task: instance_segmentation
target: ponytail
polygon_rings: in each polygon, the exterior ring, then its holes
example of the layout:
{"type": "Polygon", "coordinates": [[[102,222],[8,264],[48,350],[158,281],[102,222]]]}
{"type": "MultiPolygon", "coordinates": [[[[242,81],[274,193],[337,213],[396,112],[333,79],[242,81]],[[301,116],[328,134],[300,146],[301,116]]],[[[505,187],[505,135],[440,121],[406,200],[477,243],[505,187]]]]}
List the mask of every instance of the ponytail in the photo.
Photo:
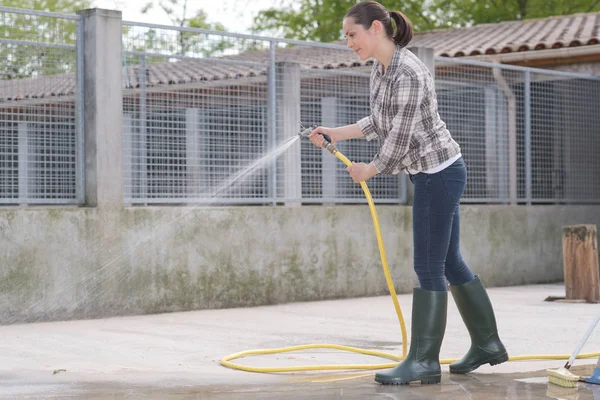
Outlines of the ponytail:
{"type": "Polygon", "coordinates": [[[404,47],[408,45],[411,40],[413,36],[413,30],[411,21],[402,13],[398,11],[389,11],[390,16],[393,30],[392,37],[397,46],[404,47]]]}
{"type": "Polygon", "coordinates": [[[345,18],[349,17],[353,18],[356,24],[362,25],[365,29],[369,29],[374,21],[377,20],[381,22],[386,32],[387,36],[393,40],[397,46],[404,47],[410,42],[413,36],[413,31],[412,24],[408,18],[402,13],[398,11],[389,11],[379,3],[375,1],[361,1],[350,8],[346,14],[345,18]]]}

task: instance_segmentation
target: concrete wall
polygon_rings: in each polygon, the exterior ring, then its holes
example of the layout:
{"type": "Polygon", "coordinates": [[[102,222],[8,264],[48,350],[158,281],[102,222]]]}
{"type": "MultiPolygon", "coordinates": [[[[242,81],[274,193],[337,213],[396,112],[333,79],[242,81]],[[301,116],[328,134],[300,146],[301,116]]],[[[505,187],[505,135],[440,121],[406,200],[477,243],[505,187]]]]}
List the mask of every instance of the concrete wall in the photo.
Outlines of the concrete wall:
{"type": "MultiPolygon", "coordinates": [[[[66,319],[272,304],[285,302],[387,294],[369,209],[365,206],[249,207],[219,208],[132,208],[113,212],[95,208],[0,209],[0,324],[23,321],[66,319]]],[[[569,224],[600,224],[600,206],[464,206],[462,210],[463,255],[474,271],[482,276],[488,286],[497,286],[560,281],[562,277],[562,226],[569,224]]],[[[417,281],[412,268],[411,209],[404,206],[379,206],[378,211],[391,270],[397,290],[402,293],[410,292],[417,281]]]]}
{"type": "Polygon", "coordinates": [[[583,74],[590,75],[600,76],[600,62],[595,62],[593,63],[586,63],[570,64],[551,66],[544,66],[543,69],[548,69],[568,72],[579,73],[583,74]]]}

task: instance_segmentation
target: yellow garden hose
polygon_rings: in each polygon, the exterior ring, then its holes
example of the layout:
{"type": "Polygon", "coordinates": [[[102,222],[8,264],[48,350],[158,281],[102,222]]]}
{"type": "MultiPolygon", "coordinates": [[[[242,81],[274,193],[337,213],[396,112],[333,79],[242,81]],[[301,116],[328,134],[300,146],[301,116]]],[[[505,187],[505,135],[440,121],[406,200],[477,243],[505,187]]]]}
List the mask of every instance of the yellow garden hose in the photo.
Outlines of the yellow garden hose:
{"type": "MultiPolygon", "coordinates": [[[[378,218],[372,197],[366,184],[363,180],[360,184],[368,203],[374,225],[383,269],[388,288],[398,317],[402,335],[402,356],[376,351],[332,344],[310,344],[271,349],[248,350],[226,356],[219,361],[222,365],[229,368],[251,372],[267,373],[330,370],[370,370],[396,367],[397,363],[406,357],[408,340],[403,316],[389,270],[378,218]],[[307,349],[332,349],[380,357],[395,360],[395,362],[378,364],[351,364],[329,365],[316,365],[281,367],[251,367],[231,362],[231,360],[252,355],[261,355],[282,353],[307,349]]],[[[570,354],[557,354],[553,355],[526,355],[509,357],[509,361],[532,360],[560,360],[569,358],[570,354]]],[[[352,166],[351,162],[330,143],[326,141],[324,147],[338,158],[347,166],[352,166]]],[[[600,356],[600,352],[582,354],[576,357],[580,359],[600,356]]],[[[440,364],[449,364],[459,359],[441,359],[440,364]]]]}

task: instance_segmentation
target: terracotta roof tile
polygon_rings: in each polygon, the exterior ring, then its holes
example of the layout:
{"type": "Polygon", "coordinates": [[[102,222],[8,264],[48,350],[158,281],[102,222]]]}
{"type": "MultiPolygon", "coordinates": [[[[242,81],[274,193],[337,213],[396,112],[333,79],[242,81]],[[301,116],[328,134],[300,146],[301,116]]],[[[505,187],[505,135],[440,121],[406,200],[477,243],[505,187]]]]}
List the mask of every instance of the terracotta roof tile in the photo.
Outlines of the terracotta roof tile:
{"type": "Polygon", "coordinates": [[[600,12],[592,13],[550,17],[542,19],[519,21],[509,21],[501,23],[476,25],[472,27],[432,31],[414,35],[412,45],[430,47],[434,48],[437,55],[456,57],[468,55],[491,54],[565,47],[571,47],[579,45],[599,44],[600,20],[600,12]]]}

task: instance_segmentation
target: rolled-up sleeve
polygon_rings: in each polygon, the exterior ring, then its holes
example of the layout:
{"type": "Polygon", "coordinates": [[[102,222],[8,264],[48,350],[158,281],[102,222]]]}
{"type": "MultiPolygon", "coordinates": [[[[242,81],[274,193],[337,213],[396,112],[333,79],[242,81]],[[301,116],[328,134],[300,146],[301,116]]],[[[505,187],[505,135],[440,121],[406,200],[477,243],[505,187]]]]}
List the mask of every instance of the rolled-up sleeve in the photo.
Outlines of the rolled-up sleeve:
{"type": "Polygon", "coordinates": [[[394,113],[391,126],[387,136],[381,146],[379,152],[373,160],[374,165],[382,174],[391,175],[400,172],[403,159],[409,149],[412,135],[413,135],[417,121],[417,113],[422,97],[422,88],[423,86],[417,76],[411,75],[404,75],[395,82],[392,108],[383,111],[394,113]]]}
{"type": "Polygon", "coordinates": [[[369,141],[378,137],[377,133],[377,129],[372,115],[361,119],[357,123],[361,131],[367,140],[369,141]]]}

